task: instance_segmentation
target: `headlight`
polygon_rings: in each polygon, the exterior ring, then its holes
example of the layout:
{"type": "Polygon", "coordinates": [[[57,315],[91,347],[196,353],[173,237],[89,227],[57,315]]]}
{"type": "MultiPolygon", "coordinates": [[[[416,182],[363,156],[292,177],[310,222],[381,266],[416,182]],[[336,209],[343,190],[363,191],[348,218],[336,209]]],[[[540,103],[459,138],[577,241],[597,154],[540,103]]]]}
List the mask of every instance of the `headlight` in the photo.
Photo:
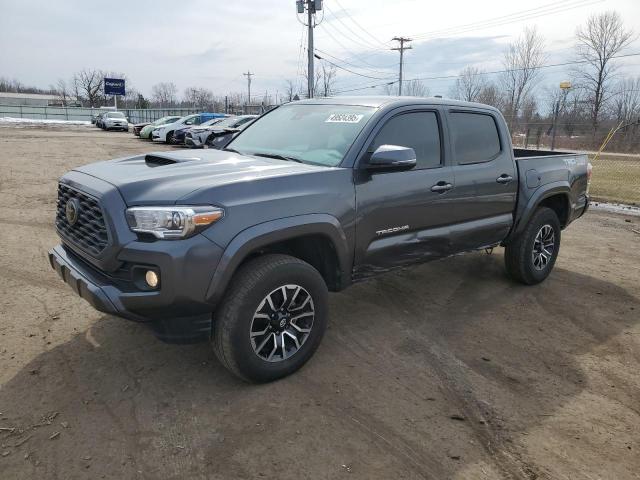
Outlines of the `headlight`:
{"type": "Polygon", "coordinates": [[[127,221],[132,231],[139,233],[153,234],[156,238],[169,240],[186,238],[200,231],[224,217],[224,211],[219,208],[208,206],[169,206],[165,207],[133,207],[126,210],[127,221]]]}

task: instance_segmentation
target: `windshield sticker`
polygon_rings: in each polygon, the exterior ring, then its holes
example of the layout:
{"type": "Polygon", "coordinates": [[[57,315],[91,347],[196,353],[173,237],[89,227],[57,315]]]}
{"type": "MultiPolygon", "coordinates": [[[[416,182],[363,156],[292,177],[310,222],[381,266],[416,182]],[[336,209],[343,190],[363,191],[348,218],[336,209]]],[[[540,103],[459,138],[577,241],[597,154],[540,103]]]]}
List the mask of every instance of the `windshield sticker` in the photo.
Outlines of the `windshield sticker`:
{"type": "Polygon", "coordinates": [[[365,116],[361,114],[345,113],[332,113],[326,121],[325,119],[325,123],[358,123],[365,116]]]}

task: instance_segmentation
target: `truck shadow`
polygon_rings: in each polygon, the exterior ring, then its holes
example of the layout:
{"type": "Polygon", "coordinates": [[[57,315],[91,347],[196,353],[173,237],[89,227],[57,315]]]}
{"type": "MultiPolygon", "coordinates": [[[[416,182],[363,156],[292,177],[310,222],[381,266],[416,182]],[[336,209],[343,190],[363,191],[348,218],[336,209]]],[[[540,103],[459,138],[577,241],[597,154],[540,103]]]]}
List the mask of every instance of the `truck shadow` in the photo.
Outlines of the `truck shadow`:
{"type": "Polygon", "coordinates": [[[0,458],[0,468],[10,478],[90,478],[98,472],[106,478],[333,478],[349,472],[356,478],[558,478],[586,468],[596,477],[631,478],[639,465],[632,434],[640,425],[638,384],[627,380],[637,374],[640,357],[629,332],[639,320],[640,300],[616,285],[558,267],[546,283],[535,287],[522,287],[505,279],[499,257],[473,254],[387,275],[332,296],[331,324],[320,350],[305,368],[289,378],[267,385],[248,385],[236,379],[218,364],[207,344],[180,346],[160,344],[144,326],[105,316],[81,334],[35,358],[0,389],[0,427],[17,429],[0,431],[0,441],[7,455],[0,458]],[[615,432],[615,444],[606,445],[598,440],[615,432]]]}

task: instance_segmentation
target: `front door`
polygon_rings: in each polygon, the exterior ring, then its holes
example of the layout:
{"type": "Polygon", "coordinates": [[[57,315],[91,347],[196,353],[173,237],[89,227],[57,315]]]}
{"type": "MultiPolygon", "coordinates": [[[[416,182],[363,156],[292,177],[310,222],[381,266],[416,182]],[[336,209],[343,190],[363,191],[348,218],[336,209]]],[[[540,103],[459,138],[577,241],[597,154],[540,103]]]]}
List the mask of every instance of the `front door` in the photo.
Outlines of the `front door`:
{"type": "Polygon", "coordinates": [[[451,253],[448,231],[449,217],[449,193],[454,187],[454,179],[451,167],[445,166],[444,157],[445,145],[441,125],[440,110],[414,109],[393,115],[383,121],[355,171],[357,220],[354,268],[354,278],[361,278],[403,265],[445,256],[451,253]],[[363,168],[368,156],[380,145],[395,145],[413,148],[416,153],[417,166],[409,171],[375,172],[363,168]]]}

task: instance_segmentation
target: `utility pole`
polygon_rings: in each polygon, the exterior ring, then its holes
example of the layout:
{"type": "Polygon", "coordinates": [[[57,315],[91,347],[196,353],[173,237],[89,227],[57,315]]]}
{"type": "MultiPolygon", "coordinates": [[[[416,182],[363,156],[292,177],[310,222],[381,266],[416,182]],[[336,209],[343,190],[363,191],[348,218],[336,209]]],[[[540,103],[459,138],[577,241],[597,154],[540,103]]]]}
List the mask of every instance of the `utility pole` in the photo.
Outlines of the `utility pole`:
{"type": "Polygon", "coordinates": [[[410,46],[405,46],[406,41],[411,43],[412,39],[404,37],[395,37],[391,40],[400,42],[400,46],[395,48],[391,48],[391,50],[398,51],[400,52],[399,77],[399,96],[402,96],[403,74],[403,58],[404,50],[408,50],[413,48],[410,46]]]}
{"type": "Polygon", "coordinates": [[[248,87],[248,99],[247,104],[250,104],[251,102],[251,77],[256,74],[252,73],[249,70],[245,73],[242,74],[247,77],[248,87]]]}
{"type": "Polygon", "coordinates": [[[308,98],[313,98],[314,94],[314,40],[313,35],[314,29],[317,24],[315,22],[315,13],[322,10],[322,0],[296,0],[297,12],[299,14],[304,14],[306,10],[306,23],[302,22],[308,27],[308,44],[307,48],[308,64],[308,70],[307,74],[308,80],[308,98]]]}

